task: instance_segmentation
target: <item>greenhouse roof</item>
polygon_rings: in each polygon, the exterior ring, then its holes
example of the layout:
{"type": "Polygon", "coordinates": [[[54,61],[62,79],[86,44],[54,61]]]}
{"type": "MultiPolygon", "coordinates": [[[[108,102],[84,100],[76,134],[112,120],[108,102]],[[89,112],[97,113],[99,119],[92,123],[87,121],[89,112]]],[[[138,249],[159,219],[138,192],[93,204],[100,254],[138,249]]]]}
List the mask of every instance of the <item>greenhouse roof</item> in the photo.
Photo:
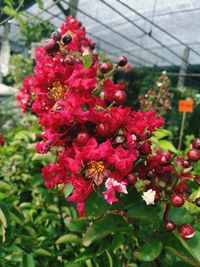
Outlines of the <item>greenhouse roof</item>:
{"type": "MultiPolygon", "coordinates": [[[[96,41],[96,45],[98,49],[105,52],[114,60],[121,54],[127,55],[131,63],[136,66],[180,66],[184,48],[190,47],[189,64],[193,65],[200,64],[200,29],[199,25],[200,9],[200,1],[192,0],[156,0],[139,0],[135,1],[121,0],[79,0],[76,7],[76,1],[62,0],[44,0],[44,6],[42,10],[37,4],[32,5],[26,10],[30,16],[32,21],[36,18],[50,21],[57,29],[65,18],[65,15],[57,4],[59,3],[66,11],[69,7],[69,1],[71,4],[71,8],[75,8],[77,18],[81,20],[87,31],[89,36],[96,41]]],[[[19,38],[19,28],[15,20],[11,19],[11,28],[9,38],[15,50],[21,49],[19,38]]],[[[2,37],[3,30],[1,26],[0,33],[2,37]]]]}

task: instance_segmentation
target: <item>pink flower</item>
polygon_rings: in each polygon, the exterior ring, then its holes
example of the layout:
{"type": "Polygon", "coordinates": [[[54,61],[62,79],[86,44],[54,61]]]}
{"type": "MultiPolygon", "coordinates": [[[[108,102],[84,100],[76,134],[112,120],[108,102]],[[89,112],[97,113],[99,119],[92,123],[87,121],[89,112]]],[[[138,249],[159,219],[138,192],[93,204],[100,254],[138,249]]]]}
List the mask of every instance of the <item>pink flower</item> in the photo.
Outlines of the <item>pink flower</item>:
{"type": "Polygon", "coordinates": [[[105,200],[110,204],[112,205],[114,202],[118,202],[118,200],[115,195],[115,190],[120,193],[123,193],[128,194],[126,187],[126,183],[124,182],[118,182],[112,178],[108,178],[105,183],[105,185],[107,190],[104,192],[103,192],[105,200]]]}

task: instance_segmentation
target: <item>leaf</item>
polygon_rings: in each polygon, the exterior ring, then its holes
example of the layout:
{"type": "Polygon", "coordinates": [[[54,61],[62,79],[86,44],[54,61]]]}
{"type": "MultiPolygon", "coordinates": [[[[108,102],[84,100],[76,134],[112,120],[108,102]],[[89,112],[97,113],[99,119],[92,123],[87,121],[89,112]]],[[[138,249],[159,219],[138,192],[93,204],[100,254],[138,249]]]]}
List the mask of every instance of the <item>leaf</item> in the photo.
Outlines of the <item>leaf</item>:
{"type": "Polygon", "coordinates": [[[1,181],[0,182],[0,187],[1,191],[5,192],[6,191],[10,191],[11,189],[10,185],[8,183],[1,181]]]}
{"type": "Polygon", "coordinates": [[[19,206],[20,209],[28,209],[32,208],[32,203],[28,202],[22,202],[19,206]]]}
{"type": "Polygon", "coordinates": [[[31,226],[28,225],[24,226],[24,227],[28,233],[29,233],[32,238],[36,238],[37,236],[37,232],[36,234],[35,228],[34,230],[31,226]]]}
{"type": "Polygon", "coordinates": [[[45,163],[49,163],[54,162],[55,158],[54,154],[53,156],[49,151],[47,154],[43,154],[35,153],[35,154],[32,158],[33,161],[44,161],[45,163]]]}
{"type": "Polygon", "coordinates": [[[43,0],[36,0],[36,1],[40,8],[42,7],[42,9],[44,5],[43,0]]]}
{"type": "Polygon", "coordinates": [[[64,191],[64,195],[66,199],[72,192],[74,188],[72,184],[70,183],[69,183],[65,185],[63,191],[64,191]]]}
{"type": "Polygon", "coordinates": [[[69,231],[74,232],[81,232],[85,231],[87,226],[88,226],[88,222],[87,218],[83,217],[76,219],[70,219],[67,223],[67,225],[66,225],[69,230],[69,231]]]}
{"type": "Polygon", "coordinates": [[[23,262],[22,267],[35,267],[34,258],[33,260],[33,255],[31,254],[27,254],[23,256],[23,262]]]}
{"type": "Polygon", "coordinates": [[[112,233],[127,233],[130,235],[132,229],[128,227],[128,223],[119,215],[115,214],[110,214],[96,221],[89,227],[88,228],[83,239],[83,242],[84,246],[89,246],[94,242],[103,238],[112,233]]]}
{"type": "Polygon", "coordinates": [[[113,267],[113,261],[111,256],[109,252],[107,251],[106,250],[106,254],[108,258],[109,266],[112,267],[113,267]]]}
{"type": "Polygon", "coordinates": [[[173,153],[177,154],[177,150],[171,142],[167,140],[160,140],[159,142],[159,146],[163,149],[168,150],[173,153]]]}
{"type": "Polygon", "coordinates": [[[110,207],[110,205],[104,199],[102,194],[94,192],[92,192],[89,196],[85,202],[85,209],[87,216],[99,216],[106,213],[106,212],[110,207]]]}
{"type": "Polygon", "coordinates": [[[88,53],[83,54],[82,58],[83,60],[83,68],[87,69],[88,68],[92,65],[93,61],[92,58],[92,54],[90,52],[86,52],[88,53]]]}
{"type": "Polygon", "coordinates": [[[89,248],[89,250],[87,250],[79,254],[77,258],[76,256],[75,263],[76,263],[85,261],[92,258],[94,259],[96,256],[96,254],[93,250],[92,252],[89,248]]]}
{"type": "Polygon", "coordinates": [[[168,130],[164,129],[158,129],[153,132],[153,136],[159,140],[163,138],[168,136],[172,136],[172,132],[168,130]]]}
{"type": "Polygon", "coordinates": [[[64,244],[71,243],[80,244],[81,242],[81,240],[77,235],[73,234],[66,234],[62,236],[57,239],[55,243],[58,244],[64,244]]]}
{"type": "Polygon", "coordinates": [[[51,257],[52,255],[50,252],[42,248],[40,248],[34,251],[34,252],[36,255],[47,256],[51,257]]]}
{"type": "Polygon", "coordinates": [[[171,219],[175,224],[179,225],[187,223],[191,223],[193,220],[192,216],[189,214],[185,207],[181,207],[177,208],[172,206],[169,211],[168,217],[170,221],[171,219]]]}
{"type": "Polygon", "coordinates": [[[7,221],[5,216],[1,208],[0,209],[0,221],[2,225],[2,242],[5,242],[5,236],[7,225],[7,221]]]}
{"type": "Polygon", "coordinates": [[[160,220],[158,214],[155,208],[155,207],[146,206],[145,204],[139,204],[141,205],[136,205],[129,209],[127,212],[126,216],[129,217],[134,218],[136,220],[148,222],[154,222],[152,223],[159,222],[160,220]]]}
{"type": "Polygon", "coordinates": [[[10,215],[7,205],[3,202],[0,201],[0,224],[2,224],[2,242],[5,242],[6,240],[6,227],[7,229],[9,225],[10,215]]]}
{"type": "Polygon", "coordinates": [[[179,251],[178,252],[175,248],[166,246],[164,248],[168,251],[175,255],[179,258],[183,260],[183,261],[188,263],[193,266],[197,266],[195,265],[197,264],[190,259],[184,255],[179,251]]]}
{"type": "Polygon", "coordinates": [[[15,207],[13,208],[12,208],[10,213],[11,217],[14,221],[22,226],[24,221],[24,217],[22,213],[15,207]]]}
{"type": "Polygon", "coordinates": [[[198,263],[200,266],[200,252],[199,254],[200,248],[200,232],[196,230],[195,233],[195,235],[189,240],[184,240],[179,234],[175,232],[174,234],[179,240],[183,246],[190,254],[198,263]]]}
{"type": "Polygon", "coordinates": [[[5,6],[3,9],[4,12],[8,15],[12,17],[15,17],[16,13],[14,9],[13,10],[12,6],[5,6]]]}
{"type": "Polygon", "coordinates": [[[24,21],[19,14],[19,11],[18,13],[10,6],[5,6],[3,10],[6,14],[10,16],[15,18],[18,22],[21,27],[23,27],[25,25],[24,21]]]}
{"type": "Polygon", "coordinates": [[[4,0],[4,3],[10,7],[11,8],[12,8],[14,3],[13,0],[4,0]]]}
{"type": "Polygon", "coordinates": [[[195,233],[195,234],[192,239],[188,240],[187,243],[189,247],[195,256],[199,263],[200,263],[200,232],[196,230],[195,233]]]}
{"type": "Polygon", "coordinates": [[[141,248],[134,252],[134,256],[139,260],[142,261],[152,261],[156,259],[160,254],[162,250],[162,243],[157,241],[153,241],[153,242],[146,244],[141,248]]]}

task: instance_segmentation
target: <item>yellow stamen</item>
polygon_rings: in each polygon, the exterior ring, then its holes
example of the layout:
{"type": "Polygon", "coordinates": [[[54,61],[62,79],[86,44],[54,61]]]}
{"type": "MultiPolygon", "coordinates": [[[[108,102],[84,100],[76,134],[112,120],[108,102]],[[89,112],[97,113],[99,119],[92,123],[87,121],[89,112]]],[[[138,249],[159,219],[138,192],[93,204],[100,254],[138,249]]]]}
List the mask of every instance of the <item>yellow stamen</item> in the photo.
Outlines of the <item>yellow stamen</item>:
{"type": "Polygon", "coordinates": [[[48,88],[48,92],[49,90],[48,95],[49,97],[54,99],[56,101],[63,99],[64,95],[67,90],[67,88],[64,84],[63,86],[60,81],[55,81],[54,83],[53,81],[53,86],[50,88],[48,88]]]}
{"type": "Polygon", "coordinates": [[[95,174],[93,175],[97,174],[98,175],[104,172],[105,170],[105,166],[103,161],[100,161],[92,160],[90,161],[89,161],[87,165],[88,167],[89,173],[91,174],[95,174]]]}

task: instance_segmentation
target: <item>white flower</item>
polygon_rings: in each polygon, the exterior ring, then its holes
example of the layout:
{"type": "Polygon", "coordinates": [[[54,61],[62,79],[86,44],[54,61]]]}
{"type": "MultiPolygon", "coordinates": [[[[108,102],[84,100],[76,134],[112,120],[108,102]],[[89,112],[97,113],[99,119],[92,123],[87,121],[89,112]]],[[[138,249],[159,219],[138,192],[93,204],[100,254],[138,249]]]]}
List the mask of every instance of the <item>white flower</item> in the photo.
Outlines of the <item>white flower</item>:
{"type": "Polygon", "coordinates": [[[144,201],[145,201],[147,205],[155,204],[154,202],[156,193],[157,192],[152,190],[152,189],[149,189],[149,190],[143,193],[142,197],[144,201]]]}

